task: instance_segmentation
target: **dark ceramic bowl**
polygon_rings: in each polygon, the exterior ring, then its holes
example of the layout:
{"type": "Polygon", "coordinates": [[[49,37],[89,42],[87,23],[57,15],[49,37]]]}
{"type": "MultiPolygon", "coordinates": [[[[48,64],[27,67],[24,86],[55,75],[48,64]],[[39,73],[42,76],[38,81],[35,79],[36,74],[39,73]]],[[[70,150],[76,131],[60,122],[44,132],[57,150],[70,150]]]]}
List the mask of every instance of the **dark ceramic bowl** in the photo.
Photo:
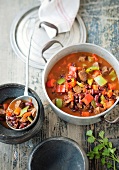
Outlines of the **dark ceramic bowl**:
{"type": "Polygon", "coordinates": [[[88,160],[86,155],[82,148],[74,141],[68,138],[60,137],[56,137],[54,138],[50,138],[44,141],[39,144],[34,149],[31,153],[29,159],[28,166],[28,170],[88,170],[88,160]]]}
{"type": "MultiPolygon", "coordinates": [[[[40,130],[42,126],[44,118],[44,109],[41,101],[38,95],[33,90],[29,88],[28,91],[28,95],[33,97],[37,100],[38,104],[38,114],[37,119],[33,125],[27,129],[23,131],[15,131],[9,128],[1,121],[0,122],[0,142],[12,144],[16,144],[24,142],[28,140],[38,133],[40,130]]],[[[23,95],[24,93],[24,85],[11,83],[12,84],[8,84],[0,85],[0,104],[4,102],[6,100],[10,98],[16,98],[23,95]]]]}

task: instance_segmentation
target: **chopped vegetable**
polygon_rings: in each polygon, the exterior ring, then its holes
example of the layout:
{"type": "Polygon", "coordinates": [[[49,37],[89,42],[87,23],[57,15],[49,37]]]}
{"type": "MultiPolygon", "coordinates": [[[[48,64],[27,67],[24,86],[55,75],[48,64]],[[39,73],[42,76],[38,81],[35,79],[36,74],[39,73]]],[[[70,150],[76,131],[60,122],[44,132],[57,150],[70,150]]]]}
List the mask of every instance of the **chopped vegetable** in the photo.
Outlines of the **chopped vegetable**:
{"type": "Polygon", "coordinates": [[[97,70],[93,71],[92,77],[94,78],[101,74],[100,70],[97,70]]]}
{"type": "Polygon", "coordinates": [[[56,92],[65,92],[65,85],[57,85],[56,90],[56,92]]]}
{"type": "Polygon", "coordinates": [[[117,77],[115,71],[113,69],[109,74],[111,77],[112,82],[113,81],[116,80],[117,77]]]}
{"type": "Polygon", "coordinates": [[[66,81],[65,78],[60,78],[62,79],[57,80],[57,82],[59,85],[64,83],[66,81]]]}
{"type": "Polygon", "coordinates": [[[94,61],[94,57],[88,56],[88,60],[89,62],[93,62],[94,61]]]}
{"type": "Polygon", "coordinates": [[[77,68],[73,66],[69,66],[69,75],[73,75],[71,76],[76,77],[76,72],[77,68]]]}
{"type": "Polygon", "coordinates": [[[30,117],[32,113],[31,112],[27,112],[23,114],[23,118],[27,118],[29,115],[30,117]]]}
{"type": "Polygon", "coordinates": [[[17,107],[14,111],[15,114],[18,115],[20,114],[21,108],[19,107],[17,107]]]}
{"type": "Polygon", "coordinates": [[[87,81],[89,85],[92,85],[93,81],[93,79],[88,79],[87,81]]]}
{"type": "Polygon", "coordinates": [[[100,75],[94,78],[94,79],[98,85],[103,86],[107,83],[107,80],[102,77],[102,75],[100,75]]]}
{"type": "Polygon", "coordinates": [[[94,109],[96,107],[96,103],[93,99],[91,102],[91,104],[93,107],[94,109]]]}
{"type": "Polygon", "coordinates": [[[92,85],[92,87],[94,90],[98,90],[98,85],[92,85]]]}
{"type": "Polygon", "coordinates": [[[29,117],[28,115],[28,119],[32,124],[33,120],[30,116],[29,117]]]}
{"type": "Polygon", "coordinates": [[[92,66],[86,69],[86,73],[89,73],[95,70],[99,70],[99,67],[97,66],[92,66]]]}
{"type": "Polygon", "coordinates": [[[90,115],[90,113],[88,112],[82,112],[82,116],[85,117],[91,116],[90,115]]]}
{"type": "Polygon", "coordinates": [[[20,115],[17,117],[22,117],[24,113],[26,113],[29,107],[30,106],[27,106],[20,111],[20,115]]]}
{"type": "Polygon", "coordinates": [[[55,79],[51,79],[46,82],[46,86],[50,88],[54,87],[54,85],[56,81],[55,79]]]}
{"type": "Polygon", "coordinates": [[[117,89],[116,88],[116,85],[113,81],[112,83],[108,83],[108,89],[113,90],[117,89]]]}
{"type": "Polygon", "coordinates": [[[106,109],[110,108],[114,103],[114,100],[110,99],[112,100],[107,101],[106,104],[106,109]]]}
{"type": "Polygon", "coordinates": [[[93,100],[93,96],[90,94],[86,94],[84,98],[81,100],[87,105],[93,100]]]}
{"type": "Polygon", "coordinates": [[[112,90],[110,90],[107,92],[107,95],[110,99],[113,93],[112,90]]]}
{"type": "Polygon", "coordinates": [[[92,57],[96,60],[94,61],[98,61],[98,58],[96,54],[92,54],[92,57]]]}
{"type": "Polygon", "coordinates": [[[83,88],[85,85],[84,84],[77,81],[76,84],[83,88]]]}
{"type": "Polygon", "coordinates": [[[58,108],[62,108],[63,103],[62,99],[57,98],[56,101],[56,105],[58,108]]]}

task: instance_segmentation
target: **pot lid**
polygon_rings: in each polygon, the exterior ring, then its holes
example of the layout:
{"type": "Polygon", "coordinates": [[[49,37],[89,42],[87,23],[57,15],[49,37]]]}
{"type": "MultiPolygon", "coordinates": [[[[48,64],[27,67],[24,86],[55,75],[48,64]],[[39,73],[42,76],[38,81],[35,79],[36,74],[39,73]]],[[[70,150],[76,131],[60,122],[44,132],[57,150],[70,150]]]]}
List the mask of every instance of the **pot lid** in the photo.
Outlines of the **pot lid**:
{"type": "MultiPolygon", "coordinates": [[[[51,40],[47,35],[46,31],[42,28],[41,27],[39,28],[40,21],[38,15],[38,11],[40,6],[38,3],[37,5],[30,7],[30,8],[23,11],[18,14],[12,24],[10,34],[10,41],[13,49],[16,54],[21,60],[25,62],[26,60],[26,56],[28,55],[30,40],[30,35],[33,30],[33,34],[31,44],[30,54],[29,61],[29,65],[36,68],[43,69],[45,65],[45,61],[42,59],[41,55],[41,51],[43,47],[47,42],[51,40]]],[[[70,31],[65,33],[61,33],[57,36],[54,38],[52,40],[56,40],[60,42],[64,47],[75,44],[80,43],[85,43],[86,41],[86,29],[83,21],[79,15],[80,14],[78,14],[70,31]]],[[[44,53],[44,55],[47,59],[49,58],[55,53],[62,48],[61,47],[59,44],[54,44],[54,45],[44,53]]]]}

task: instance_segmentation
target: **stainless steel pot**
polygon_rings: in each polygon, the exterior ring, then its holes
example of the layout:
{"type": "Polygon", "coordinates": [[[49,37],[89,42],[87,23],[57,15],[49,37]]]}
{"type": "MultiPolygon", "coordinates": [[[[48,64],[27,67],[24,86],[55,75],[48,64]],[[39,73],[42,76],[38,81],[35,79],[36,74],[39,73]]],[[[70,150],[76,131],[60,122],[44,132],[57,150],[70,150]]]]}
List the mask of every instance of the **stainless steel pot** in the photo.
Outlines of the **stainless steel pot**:
{"type": "MultiPolygon", "coordinates": [[[[64,47],[52,56],[48,62],[47,62],[43,73],[42,80],[42,84],[45,95],[51,106],[51,107],[53,110],[59,117],[67,122],[74,124],[81,125],[87,125],[95,123],[101,121],[102,119],[106,119],[107,113],[108,115],[110,110],[111,111],[117,104],[119,100],[119,97],[113,105],[112,107],[111,107],[107,110],[97,115],[88,117],[80,117],[71,115],[61,110],[54,105],[50,99],[47,93],[45,86],[46,80],[47,82],[47,77],[51,69],[55,64],[56,62],[65,56],[72,53],[77,52],[87,52],[94,53],[100,56],[110,63],[115,70],[117,74],[119,80],[119,61],[109,52],[105,49],[99,46],[89,43],[86,43],[82,44],[78,44],[66,47],[64,47]]],[[[45,47],[42,51],[42,53],[55,43],[59,43],[58,42],[54,40],[55,41],[50,41],[45,47]]],[[[119,121],[119,117],[113,121],[111,122],[107,120],[109,123],[114,123],[118,121],[119,121]]]]}

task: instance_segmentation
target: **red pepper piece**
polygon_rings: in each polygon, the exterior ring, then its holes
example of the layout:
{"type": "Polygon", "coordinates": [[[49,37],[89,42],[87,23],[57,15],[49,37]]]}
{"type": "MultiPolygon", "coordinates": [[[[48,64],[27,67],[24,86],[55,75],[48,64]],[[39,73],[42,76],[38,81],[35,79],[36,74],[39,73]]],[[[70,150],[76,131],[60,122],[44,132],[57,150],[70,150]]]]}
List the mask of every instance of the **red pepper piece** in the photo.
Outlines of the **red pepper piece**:
{"type": "Polygon", "coordinates": [[[81,100],[87,105],[93,100],[93,96],[90,94],[86,94],[84,98],[81,100]]]}
{"type": "Polygon", "coordinates": [[[50,88],[53,87],[54,87],[56,80],[55,79],[51,79],[46,82],[46,86],[50,88]]]}

